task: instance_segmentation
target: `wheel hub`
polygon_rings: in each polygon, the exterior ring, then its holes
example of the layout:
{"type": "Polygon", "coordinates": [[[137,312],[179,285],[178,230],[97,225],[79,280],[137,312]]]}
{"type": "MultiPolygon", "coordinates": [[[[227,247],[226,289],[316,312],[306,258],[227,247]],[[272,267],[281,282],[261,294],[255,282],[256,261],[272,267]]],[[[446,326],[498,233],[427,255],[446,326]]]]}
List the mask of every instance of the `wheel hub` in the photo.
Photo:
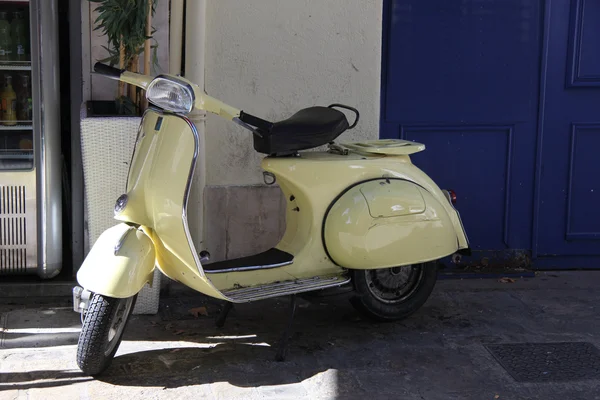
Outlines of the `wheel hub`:
{"type": "Polygon", "coordinates": [[[107,355],[111,353],[117,341],[118,340],[114,340],[119,337],[125,325],[126,319],[128,315],[133,302],[133,297],[120,301],[114,316],[109,327],[105,353],[107,355]]]}
{"type": "Polygon", "coordinates": [[[418,285],[423,278],[423,272],[422,267],[409,265],[410,266],[397,267],[365,271],[368,288],[372,295],[384,303],[399,303],[406,300],[417,289],[418,285]]]}

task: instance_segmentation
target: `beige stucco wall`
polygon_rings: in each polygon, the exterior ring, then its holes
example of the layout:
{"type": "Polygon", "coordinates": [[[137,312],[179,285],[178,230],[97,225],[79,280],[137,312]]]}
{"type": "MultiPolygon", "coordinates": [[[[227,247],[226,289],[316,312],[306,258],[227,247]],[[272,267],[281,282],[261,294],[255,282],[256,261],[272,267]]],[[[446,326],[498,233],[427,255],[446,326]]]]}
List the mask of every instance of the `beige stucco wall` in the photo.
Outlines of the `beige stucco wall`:
{"type": "MultiPolygon", "coordinates": [[[[206,89],[208,93],[250,113],[273,121],[286,118],[303,107],[343,103],[357,108],[361,113],[361,120],[356,128],[343,134],[338,140],[345,141],[377,138],[379,124],[382,4],[381,0],[326,0],[264,1],[208,0],[207,15],[206,89]]],[[[259,164],[261,156],[253,150],[251,133],[232,123],[210,116],[207,123],[207,183],[213,185],[250,184],[263,182],[259,164]]]]}

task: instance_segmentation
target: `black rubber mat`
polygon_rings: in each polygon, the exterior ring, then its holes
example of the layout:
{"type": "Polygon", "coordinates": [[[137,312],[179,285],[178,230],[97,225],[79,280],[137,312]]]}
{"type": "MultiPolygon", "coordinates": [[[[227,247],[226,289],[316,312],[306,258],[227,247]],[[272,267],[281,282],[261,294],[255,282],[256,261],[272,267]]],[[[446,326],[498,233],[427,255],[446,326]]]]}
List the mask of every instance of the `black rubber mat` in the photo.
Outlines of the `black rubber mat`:
{"type": "Polygon", "coordinates": [[[496,359],[503,368],[518,382],[560,382],[596,379],[600,379],[600,352],[593,344],[585,342],[560,342],[558,343],[525,343],[484,345],[487,349],[496,359]]]}
{"type": "Polygon", "coordinates": [[[247,270],[258,269],[281,266],[288,264],[293,261],[294,257],[289,253],[273,248],[264,252],[251,256],[228,260],[203,265],[203,268],[206,273],[214,273],[219,271],[223,272],[238,268],[243,268],[247,270]]]}

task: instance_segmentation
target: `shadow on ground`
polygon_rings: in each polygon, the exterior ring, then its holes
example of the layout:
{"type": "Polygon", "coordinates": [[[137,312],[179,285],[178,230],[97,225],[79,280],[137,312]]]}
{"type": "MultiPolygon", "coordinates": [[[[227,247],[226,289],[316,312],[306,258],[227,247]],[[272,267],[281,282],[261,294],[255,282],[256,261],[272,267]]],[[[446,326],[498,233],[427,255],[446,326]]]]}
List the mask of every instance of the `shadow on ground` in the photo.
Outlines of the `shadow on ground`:
{"type": "MultiPolygon", "coordinates": [[[[123,398],[134,392],[139,395],[171,393],[173,398],[202,391],[209,398],[265,398],[267,393],[273,398],[386,398],[429,399],[535,398],[564,399],[593,398],[598,392],[600,380],[558,381],[540,383],[516,382],[485,347],[490,344],[523,343],[588,342],[598,347],[597,328],[600,324],[598,281],[600,274],[587,273],[512,282],[441,282],[425,305],[406,320],[392,323],[376,323],[362,318],[349,304],[347,295],[325,297],[305,296],[299,302],[286,362],[274,361],[279,339],[287,323],[288,299],[272,299],[235,306],[223,328],[214,326],[221,304],[201,296],[179,296],[161,299],[162,305],[169,305],[169,312],[148,316],[132,316],[117,356],[105,374],[93,380],[77,371],[75,346],[53,346],[49,340],[34,350],[17,348],[0,353],[0,389],[42,389],[47,392],[78,389],[82,393],[93,390],[123,398]],[[209,316],[192,316],[189,309],[204,307],[209,316]]],[[[64,308],[55,314],[44,314],[35,322],[40,328],[73,329],[79,315],[64,308]]],[[[29,329],[30,320],[27,308],[9,310],[0,304],[0,310],[10,328],[29,329]],[[29,320],[19,326],[19,316],[29,320]]],[[[41,313],[47,308],[36,307],[41,313]]]]}

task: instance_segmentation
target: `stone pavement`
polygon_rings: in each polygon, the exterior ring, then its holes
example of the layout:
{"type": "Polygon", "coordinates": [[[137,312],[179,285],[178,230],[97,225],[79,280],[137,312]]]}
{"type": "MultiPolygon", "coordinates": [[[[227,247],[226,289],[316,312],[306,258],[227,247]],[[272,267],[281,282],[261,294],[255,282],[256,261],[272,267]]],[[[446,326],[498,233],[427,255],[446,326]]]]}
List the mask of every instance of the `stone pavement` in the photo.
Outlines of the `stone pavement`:
{"type": "MultiPolygon", "coordinates": [[[[7,298],[0,301],[0,399],[331,399],[600,399],[600,366],[564,366],[546,350],[548,371],[540,370],[547,382],[520,382],[505,370],[485,346],[491,344],[585,342],[600,347],[600,272],[549,273],[505,283],[494,280],[440,280],[431,298],[418,313],[400,323],[375,323],[362,319],[349,304],[345,295],[305,297],[299,304],[287,361],[274,362],[275,345],[286,321],[287,303],[285,299],[274,299],[234,307],[224,328],[218,329],[213,324],[220,305],[209,299],[182,291],[177,296],[161,298],[161,314],[152,316],[132,316],[116,358],[105,376],[96,380],[82,374],[75,363],[75,345],[80,325],[79,315],[71,311],[71,302],[64,299],[40,298],[23,301],[7,298]],[[210,316],[192,316],[187,309],[205,306],[210,316]],[[585,367],[592,375],[582,380],[572,380],[585,367]]],[[[574,351],[574,361],[585,356],[574,351]]],[[[514,359],[527,355],[523,350],[514,359]]]]}

